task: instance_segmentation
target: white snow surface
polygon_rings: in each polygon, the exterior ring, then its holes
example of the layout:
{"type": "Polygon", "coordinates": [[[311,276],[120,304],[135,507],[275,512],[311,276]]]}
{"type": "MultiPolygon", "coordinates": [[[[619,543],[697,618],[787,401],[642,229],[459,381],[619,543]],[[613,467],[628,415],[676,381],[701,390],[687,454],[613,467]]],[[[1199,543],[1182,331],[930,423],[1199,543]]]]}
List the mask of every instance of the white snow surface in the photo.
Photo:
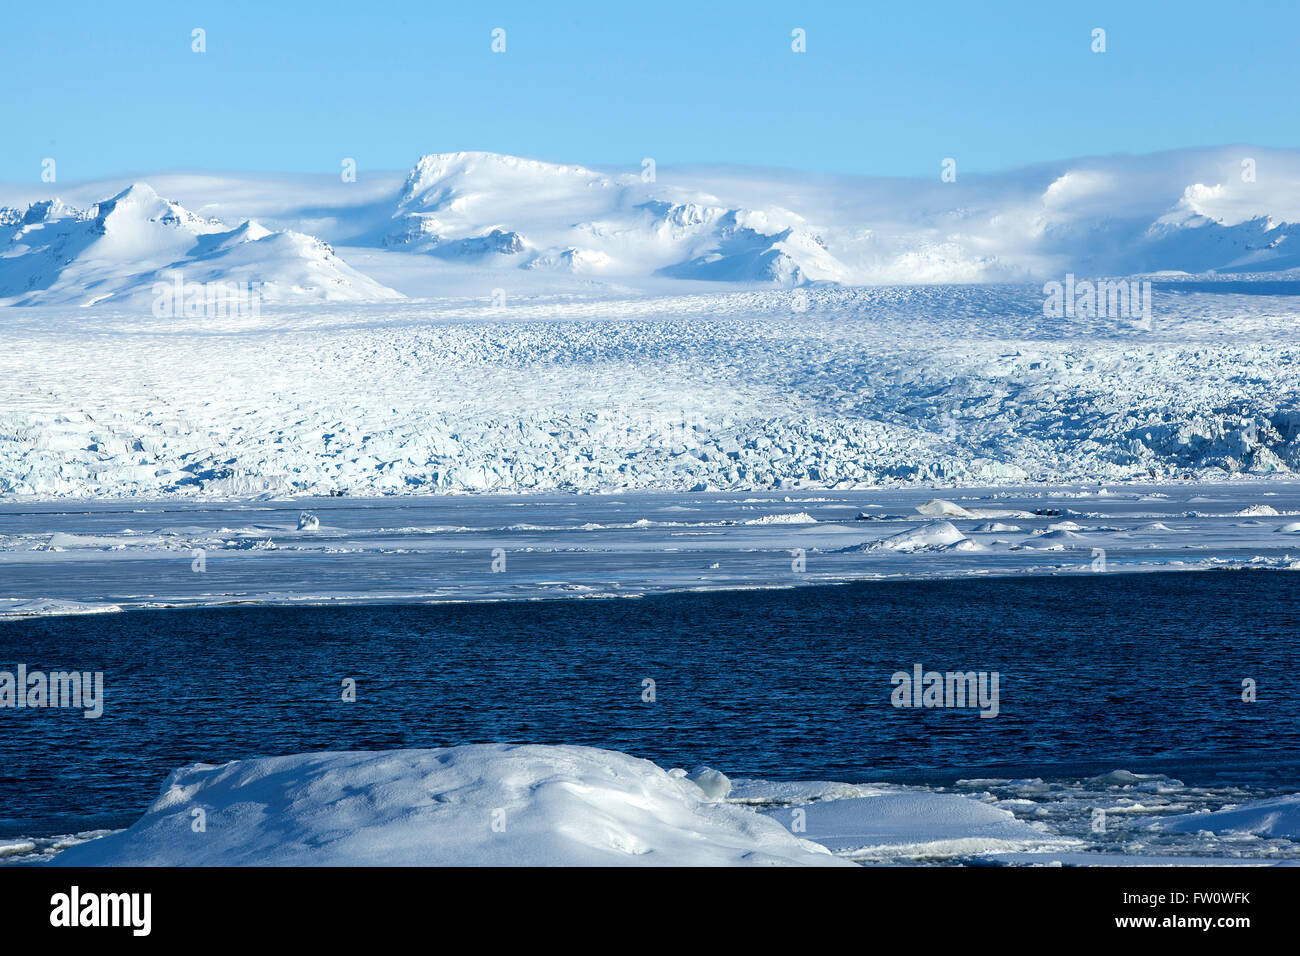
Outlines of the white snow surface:
{"type": "Polygon", "coordinates": [[[429,750],[318,753],[237,761],[219,766],[195,765],[177,770],[142,819],[129,829],[72,847],[55,858],[55,865],[537,865],[847,865],[818,844],[799,838],[760,813],[713,798],[681,771],[669,774],[652,763],[615,752],[575,746],[484,744],[429,750]],[[192,810],[205,810],[206,832],[192,832],[192,810]]]}

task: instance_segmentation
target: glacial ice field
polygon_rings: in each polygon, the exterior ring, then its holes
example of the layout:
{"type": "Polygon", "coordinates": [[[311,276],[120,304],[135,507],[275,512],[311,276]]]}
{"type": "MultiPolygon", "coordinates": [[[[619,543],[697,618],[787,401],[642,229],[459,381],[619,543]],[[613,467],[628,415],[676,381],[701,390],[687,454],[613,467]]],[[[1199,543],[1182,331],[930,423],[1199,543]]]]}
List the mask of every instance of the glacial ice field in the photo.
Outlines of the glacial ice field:
{"type": "Polygon", "coordinates": [[[459,492],[761,491],[886,485],[1216,479],[1288,475],[1300,468],[1299,283],[1156,281],[1151,322],[1081,316],[1045,318],[1041,287],[1020,285],[853,289],[824,287],[668,296],[530,296],[495,306],[473,299],[269,308],[256,317],[157,319],[143,311],[37,307],[4,310],[0,356],[0,501],[117,498],[245,498],[268,494],[373,496],[459,492]]]}

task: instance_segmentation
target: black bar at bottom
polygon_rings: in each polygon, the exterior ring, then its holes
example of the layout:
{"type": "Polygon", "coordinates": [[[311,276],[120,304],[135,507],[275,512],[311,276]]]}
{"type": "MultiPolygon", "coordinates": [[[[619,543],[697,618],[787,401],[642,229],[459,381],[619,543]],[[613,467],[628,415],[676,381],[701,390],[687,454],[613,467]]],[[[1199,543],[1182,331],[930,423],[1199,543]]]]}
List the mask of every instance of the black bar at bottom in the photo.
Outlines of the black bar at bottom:
{"type": "Polygon", "coordinates": [[[771,944],[774,926],[799,927],[818,943],[829,937],[870,942],[897,935],[918,951],[981,939],[1015,941],[1017,932],[1050,929],[1066,939],[1135,936],[1184,939],[1193,934],[1228,943],[1261,928],[1276,933],[1293,924],[1300,869],[1287,867],[1085,868],[866,868],[856,871],[669,869],[423,869],[381,868],[63,869],[43,867],[0,867],[0,926],[7,944],[43,938],[197,941],[213,931],[245,933],[244,943],[370,941],[405,930],[419,939],[453,939],[463,931],[473,940],[608,942],[708,945],[687,929],[699,922],[729,947],[746,938],[771,944]],[[54,926],[53,922],[114,921],[118,926],[54,926]],[[79,913],[72,918],[74,886],[79,913]]]}

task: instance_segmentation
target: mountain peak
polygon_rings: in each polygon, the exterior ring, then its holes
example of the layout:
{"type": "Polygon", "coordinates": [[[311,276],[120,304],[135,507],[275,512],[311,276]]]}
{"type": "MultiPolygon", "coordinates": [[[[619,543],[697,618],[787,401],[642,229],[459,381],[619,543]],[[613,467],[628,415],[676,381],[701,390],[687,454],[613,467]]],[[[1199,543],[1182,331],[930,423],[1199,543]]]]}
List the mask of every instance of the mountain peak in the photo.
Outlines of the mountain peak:
{"type": "Polygon", "coordinates": [[[399,202],[405,206],[418,201],[428,202],[431,193],[455,191],[471,180],[476,188],[488,188],[498,192],[526,191],[539,188],[546,189],[548,184],[570,186],[576,182],[586,185],[611,185],[612,181],[604,175],[581,166],[557,164],[508,155],[482,151],[461,151],[461,152],[426,154],[419,159],[408,175],[399,202]]]}
{"type": "Polygon", "coordinates": [[[211,219],[205,220],[176,202],[164,199],[147,183],[139,182],[130,185],[109,199],[100,202],[96,209],[96,223],[102,231],[119,228],[137,228],[145,223],[160,223],[166,226],[179,227],[196,234],[211,232],[223,228],[219,220],[211,219]]]}

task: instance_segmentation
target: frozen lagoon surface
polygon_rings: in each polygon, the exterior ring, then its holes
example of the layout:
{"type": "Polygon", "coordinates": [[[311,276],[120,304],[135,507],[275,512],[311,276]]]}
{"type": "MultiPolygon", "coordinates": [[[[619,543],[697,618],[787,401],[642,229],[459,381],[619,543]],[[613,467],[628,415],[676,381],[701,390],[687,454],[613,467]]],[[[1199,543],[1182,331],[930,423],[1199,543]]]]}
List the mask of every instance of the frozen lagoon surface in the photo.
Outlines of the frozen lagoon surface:
{"type": "Polygon", "coordinates": [[[830,490],[753,493],[629,493],[618,495],[479,495],[231,501],[80,501],[0,503],[0,618],[141,608],[255,604],[427,603],[454,601],[632,597],[669,591],[783,587],[855,581],[1036,574],[1063,575],[1253,567],[1300,570],[1300,483],[1241,478],[1217,484],[1088,484],[994,488],[830,490]]]}

